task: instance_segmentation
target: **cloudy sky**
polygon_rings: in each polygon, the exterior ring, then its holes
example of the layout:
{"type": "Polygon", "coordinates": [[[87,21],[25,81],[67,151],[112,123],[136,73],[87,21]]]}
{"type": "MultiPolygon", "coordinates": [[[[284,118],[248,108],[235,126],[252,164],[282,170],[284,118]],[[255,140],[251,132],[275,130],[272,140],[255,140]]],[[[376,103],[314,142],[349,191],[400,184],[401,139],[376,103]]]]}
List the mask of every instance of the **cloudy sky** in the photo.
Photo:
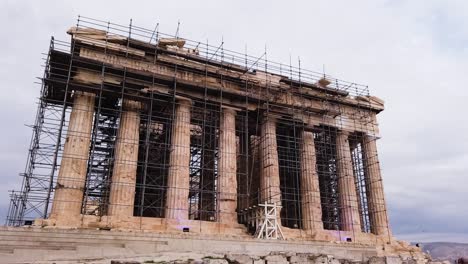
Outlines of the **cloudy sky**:
{"type": "Polygon", "coordinates": [[[9,201],[7,190],[18,188],[21,181],[18,175],[24,169],[31,130],[24,125],[33,123],[39,88],[36,77],[42,75],[43,53],[47,52],[50,36],[67,40],[66,29],[75,24],[78,14],[126,25],[132,17],[134,24],[151,29],[159,22],[161,31],[174,34],[180,20],[180,36],[215,44],[224,39],[226,49],[243,51],[247,45],[248,52],[254,55],[262,53],[266,45],[269,59],[288,63],[290,54],[293,58],[301,57],[301,67],[322,72],[324,64],[327,73],[342,79],[368,84],[372,94],[386,100],[386,109],[379,117],[382,139],[378,142],[392,229],[397,237],[415,241],[468,241],[468,0],[372,0],[342,1],[326,0],[304,1],[182,1],[92,1],[0,0],[0,122],[1,126],[0,149],[0,216],[3,221],[9,201]]]}

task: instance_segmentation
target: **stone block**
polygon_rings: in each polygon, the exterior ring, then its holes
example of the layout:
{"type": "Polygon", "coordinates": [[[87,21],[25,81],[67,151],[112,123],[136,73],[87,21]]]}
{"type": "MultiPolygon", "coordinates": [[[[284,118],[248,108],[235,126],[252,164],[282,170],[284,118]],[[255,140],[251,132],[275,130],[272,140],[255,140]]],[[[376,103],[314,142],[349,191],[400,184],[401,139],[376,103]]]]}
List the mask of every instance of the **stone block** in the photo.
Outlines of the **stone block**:
{"type": "Polygon", "coordinates": [[[318,255],[320,256],[313,257],[309,257],[310,261],[305,263],[323,264],[341,264],[340,260],[337,259],[330,255],[318,255]]]}
{"type": "Polygon", "coordinates": [[[386,259],[386,264],[402,264],[403,261],[402,261],[400,257],[392,256],[387,256],[386,259]]]}
{"type": "Polygon", "coordinates": [[[229,264],[229,263],[226,259],[222,258],[203,258],[203,264],[229,264]]]}
{"type": "Polygon", "coordinates": [[[328,264],[341,264],[339,260],[333,257],[329,257],[328,260],[328,264]]]}
{"type": "Polygon", "coordinates": [[[225,257],[225,259],[227,259],[229,263],[240,264],[252,264],[253,261],[252,258],[247,255],[241,254],[227,254],[225,257]]]}
{"type": "Polygon", "coordinates": [[[265,257],[265,262],[268,264],[287,264],[290,262],[288,262],[286,257],[282,255],[269,255],[265,257]]]}
{"type": "Polygon", "coordinates": [[[368,262],[370,264],[386,264],[386,257],[371,257],[368,262]]]}
{"type": "Polygon", "coordinates": [[[340,258],[339,263],[344,264],[367,264],[367,262],[357,261],[353,260],[341,259],[340,258]]]}
{"type": "Polygon", "coordinates": [[[192,262],[188,260],[174,260],[176,261],[171,261],[168,263],[175,264],[189,264],[192,262]]]}
{"type": "Polygon", "coordinates": [[[409,259],[409,258],[405,260],[401,263],[406,264],[417,264],[416,260],[412,259],[409,259]]]}
{"type": "Polygon", "coordinates": [[[309,256],[303,255],[297,255],[295,256],[291,256],[289,262],[293,264],[313,264],[314,262],[307,257],[309,256]]]}
{"type": "Polygon", "coordinates": [[[316,257],[312,260],[315,261],[312,263],[319,264],[328,264],[328,256],[324,255],[321,255],[316,257]]]}

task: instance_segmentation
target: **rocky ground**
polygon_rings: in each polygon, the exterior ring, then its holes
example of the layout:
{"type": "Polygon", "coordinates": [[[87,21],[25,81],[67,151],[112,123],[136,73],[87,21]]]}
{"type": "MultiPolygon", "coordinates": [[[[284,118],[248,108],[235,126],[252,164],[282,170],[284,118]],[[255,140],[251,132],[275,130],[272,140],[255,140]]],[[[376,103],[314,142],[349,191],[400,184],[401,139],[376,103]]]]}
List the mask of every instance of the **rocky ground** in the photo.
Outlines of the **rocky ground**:
{"type": "MultiPolygon", "coordinates": [[[[82,260],[78,262],[53,262],[56,264],[70,264],[83,263],[106,264],[142,264],[146,263],[171,264],[358,264],[362,263],[371,264],[448,264],[451,262],[435,262],[428,259],[403,259],[399,257],[373,257],[364,262],[360,261],[354,261],[343,259],[337,259],[329,255],[317,255],[294,253],[276,252],[272,252],[268,255],[258,256],[239,254],[225,254],[227,255],[215,254],[190,253],[167,253],[149,256],[133,257],[130,259],[116,259],[112,260],[98,259],[94,259],[82,260]]],[[[40,263],[47,263],[45,262],[37,262],[40,263]]]]}

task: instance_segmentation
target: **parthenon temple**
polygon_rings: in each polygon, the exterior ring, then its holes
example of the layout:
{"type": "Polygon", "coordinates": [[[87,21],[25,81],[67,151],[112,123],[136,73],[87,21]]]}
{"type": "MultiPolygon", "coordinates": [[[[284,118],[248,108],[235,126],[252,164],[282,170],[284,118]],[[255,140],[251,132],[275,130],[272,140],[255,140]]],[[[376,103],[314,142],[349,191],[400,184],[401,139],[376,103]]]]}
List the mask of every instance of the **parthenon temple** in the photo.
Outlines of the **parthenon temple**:
{"type": "Polygon", "coordinates": [[[33,137],[21,191],[13,193],[7,223],[14,226],[29,225],[61,229],[69,228],[138,231],[161,233],[227,234],[265,239],[294,239],[314,241],[339,241],[369,244],[391,240],[376,142],[379,137],[377,114],[384,110],[384,101],[370,94],[367,86],[334,78],[326,74],[303,69],[300,62],[284,64],[268,60],[267,52],[253,56],[225,49],[224,44],[212,45],[133,26],[126,27],[91,19],[82,19],[67,31],[71,40],[63,41],[52,38],[47,56],[33,137]]]}

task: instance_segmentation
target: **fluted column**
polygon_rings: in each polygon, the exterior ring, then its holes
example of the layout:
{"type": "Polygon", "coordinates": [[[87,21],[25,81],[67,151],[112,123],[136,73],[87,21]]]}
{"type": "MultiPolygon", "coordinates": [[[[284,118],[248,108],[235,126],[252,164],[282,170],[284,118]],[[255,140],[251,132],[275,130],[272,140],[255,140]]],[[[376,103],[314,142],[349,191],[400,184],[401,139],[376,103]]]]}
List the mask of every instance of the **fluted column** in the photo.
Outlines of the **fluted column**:
{"type": "Polygon", "coordinates": [[[338,186],[340,206],[341,208],[341,229],[347,231],[361,232],[361,227],[359,210],[355,184],[351,154],[348,136],[348,133],[344,131],[339,131],[336,138],[337,160],[338,186]]]}
{"type": "Polygon", "coordinates": [[[188,200],[189,192],[189,174],[190,152],[190,137],[191,101],[186,99],[179,99],[177,103],[173,124],[172,123],[170,162],[168,174],[167,190],[166,195],[166,205],[165,218],[174,219],[184,220],[188,219],[188,212],[189,204],[188,200]]]}
{"type": "Polygon", "coordinates": [[[259,144],[260,172],[260,202],[276,203],[277,205],[281,205],[281,197],[280,184],[279,169],[277,145],[276,130],[276,122],[275,117],[265,116],[261,126],[261,136],[259,144]]]}
{"type": "Polygon", "coordinates": [[[50,218],[59,219],[76,218],[81,212],[81,208],[86,177],[91,135],[93,120],[95,100],[95,94],[91,93],[76,91],[73,96],[73,105],[70,117],[69,124],[56,186],[50,218]]]}
{"type": "Polygon", "coordinates": [[[218,181],[219,181],[218,189],[219,195],[219,222],[224,223],[237,223],[237,215],[236,211],[237,205],[237,164],[236,145],[235,118],[236,114],[235,110],[228,108],[222,108],[219,143],[218,181]]]}
{"type": "Polygon", "coordinates": [[[248,169],[248,173],[251,177],[251,186],[249,195],[247,198],[247,206],[245,208],[256,205],[262,202],[262,194],[261,190],[260,181],[262,171],[260,168],[260,137],[255,135],[251,135],[249,139],[250,153],[249,158],[248,169]]]}
{"type": "Polygon", "coordinates": [[[116,141],[114,165],[113,169],[109,203],[109,215],[119,217],[129,217],[133,216],[134,208],[134,202],[136,183],[139,141],[140,112],[141,103],[133,100],[124,99],[122,107],[123,111],[121,114],[119,129],[116,141]]]}
{"type": "Polygon", "coordinates": [[[365,170],[366,184],[368,187],[367,196],[368,194],[368,203],[371,229],[374,234],[381,235],[387,235],[389,231],[388,228],[388,219],[381,175],[380,167],[377,152],[376,139],[371,136],[364,136],[363,143],[363,154],[365,170]]]}
{"type": "Polygon", "coordinates": [[[323,230],[322,213],[320,194],[318,175],[316,169],[316,156],[314,138],[313,132],[303,130],[302,133],[302,142],[300,156],[301,154],[301,176],[300,180],[302,217],[303,229],[310,230],[323,230]]]}

